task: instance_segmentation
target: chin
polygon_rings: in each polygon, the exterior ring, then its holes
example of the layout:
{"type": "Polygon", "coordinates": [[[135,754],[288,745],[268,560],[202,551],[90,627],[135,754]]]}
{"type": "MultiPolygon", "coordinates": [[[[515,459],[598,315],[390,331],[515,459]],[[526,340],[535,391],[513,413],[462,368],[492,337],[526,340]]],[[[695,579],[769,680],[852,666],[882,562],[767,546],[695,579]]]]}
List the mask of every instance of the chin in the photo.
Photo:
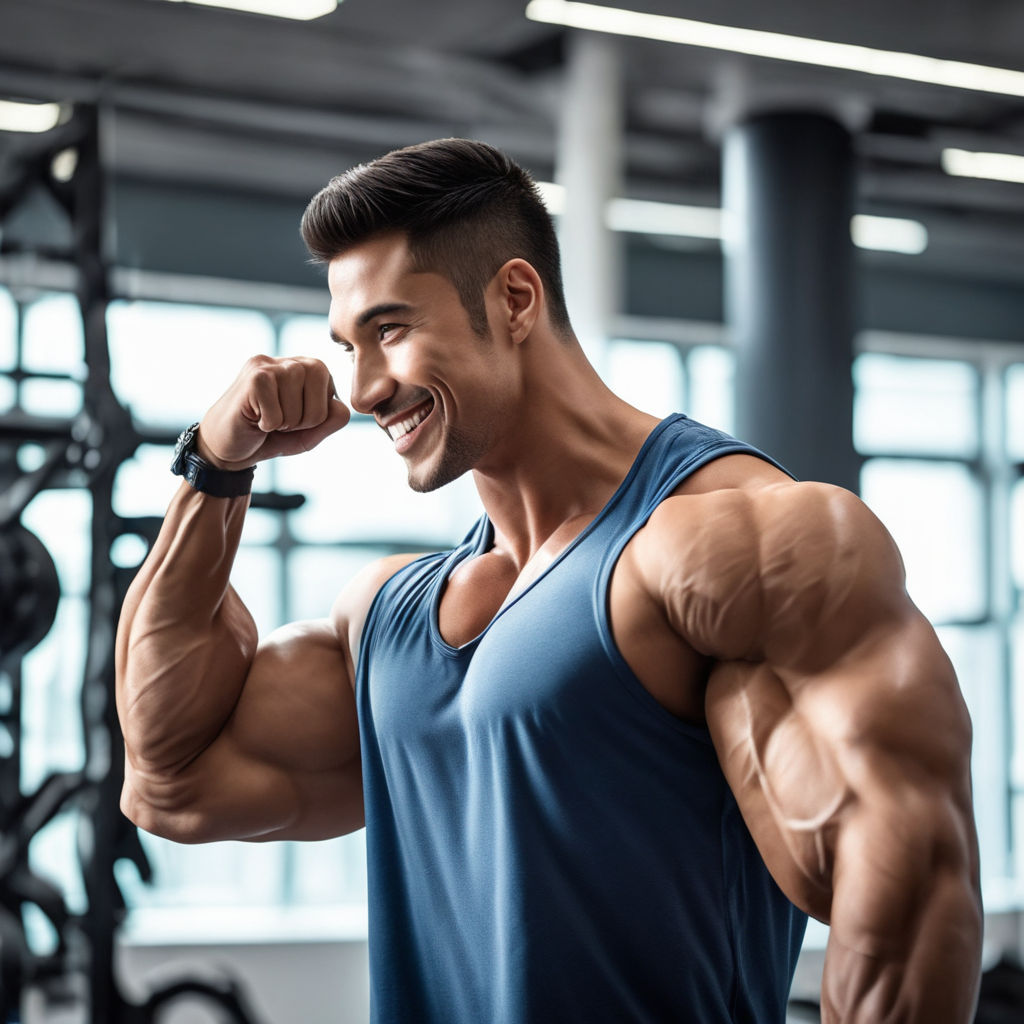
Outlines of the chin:
{"type": "Polygon", "coordinates": [[[416,493],[429,493],[442,487],[461,476],[468,470],[463,469],[453,472],[447,471],[445,466],[441,466],[432,471],[418,472],[410,468],[408,476],[408,486],[416,493]]]}
{"type": "Polygon", "coordinates": [[[412,464],[408,465],[408,484],[413,491],[424,493],[433,491],[455,480],[474,468],[487,447],[480,443],[473,443],[467,435],[455,430],[449,432],[444,446],[436,459],[431,459],[417,466],[412,464]]]}

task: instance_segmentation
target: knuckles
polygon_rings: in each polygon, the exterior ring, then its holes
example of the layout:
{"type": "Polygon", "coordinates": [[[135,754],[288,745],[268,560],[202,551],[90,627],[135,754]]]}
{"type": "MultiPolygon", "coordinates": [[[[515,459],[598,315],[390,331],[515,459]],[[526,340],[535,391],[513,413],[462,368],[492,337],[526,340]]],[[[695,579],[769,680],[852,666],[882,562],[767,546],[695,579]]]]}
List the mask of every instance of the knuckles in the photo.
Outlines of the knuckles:
{"type": "Polygon", "coordinates": [[[254,376],[276,378],[281,376],[302,377],[308,376],[325,378],[330,374],[324,362],[314,357],[304,356],[295,356],[275,357],[262,354],[257,354],[247,359],[243,367],[241,377],[254,376]]]}
{"type": "Polygon", "coordinates": [[[314,392],[327,388],[331,378],[327,367],[321,360],[311,357],[273,357],[257,354],[246,361],[236,385],[244,390],[265,394],[275,390],[282,395],[306,389],[314,392]]]}

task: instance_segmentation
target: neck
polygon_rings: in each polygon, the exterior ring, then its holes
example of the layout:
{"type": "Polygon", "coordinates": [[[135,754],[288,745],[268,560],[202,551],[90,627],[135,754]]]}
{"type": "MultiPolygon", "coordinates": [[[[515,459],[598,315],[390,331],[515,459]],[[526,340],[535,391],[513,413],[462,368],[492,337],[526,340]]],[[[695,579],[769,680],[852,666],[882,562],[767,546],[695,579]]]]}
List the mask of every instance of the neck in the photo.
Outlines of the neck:
{"type": "Polygon", "coordinates": [[[520,403],[496,449],[473,471],[477,488],[495,531],[495,546],[501,548],[521,568],[556,531],[573,524],[582,529],[604,506],[628,472],[643,443],[659,420],[623,402],[606,387],[576,342],[555,341],[526,355],[520,403]]]}

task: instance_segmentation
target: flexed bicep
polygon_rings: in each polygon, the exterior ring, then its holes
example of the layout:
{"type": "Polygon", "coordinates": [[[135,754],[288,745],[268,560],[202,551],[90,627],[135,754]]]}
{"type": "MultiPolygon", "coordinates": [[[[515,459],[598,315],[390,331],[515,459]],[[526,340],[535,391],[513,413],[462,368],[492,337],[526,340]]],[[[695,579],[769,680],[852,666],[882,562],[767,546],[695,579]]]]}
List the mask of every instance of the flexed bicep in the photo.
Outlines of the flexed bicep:
{"type": "Polygon", "coordinates": [[[125,811],[143,828],[182,842],[205,842],[219,839],[324,838],[361,827],[362,812],[358,733],[354,697],[343,645],[331,620],[297,623],[272,633],[256,651],[235,706],[219,734],[189,762],[172,771],[154,771],[129,757],[126,769],[125,811]]]}
{"type": "Polygon", "coordinates": [[[855,495],[829,485],[745,478],[723,467],[719,488],[674,496],[663,503],[637,538],[636,566],[648,594],[659,603],[670,626],[698,652],[714,660],[705,692],[705,717],[725,775],[766,865],[790,900],[831,926],[822,993],[823,1019],[830,1024],[898,1022],[967,1024],[977,987],[981,942],[977,844],[971,804],[969,718],[951,665],[929,624],[907,596],[900,553],[882,525],[855,495]]]}
{"type": "Polygon", "coordinates": [[[721,660],[708,682],[706,715],[722,766],[767,865],[791,900],[832,925],[823,988],[824,1021],[968,1021],[976,989],[981,930],[977,850],[970,796],[970,724],[953,670],[933,631],[906,594],[899,555],[883,527],[853,495],[820,485],[794,485],[753,500],[752,522],[757,540],[758,612],[745,623],[747,657],[721,660]]]}

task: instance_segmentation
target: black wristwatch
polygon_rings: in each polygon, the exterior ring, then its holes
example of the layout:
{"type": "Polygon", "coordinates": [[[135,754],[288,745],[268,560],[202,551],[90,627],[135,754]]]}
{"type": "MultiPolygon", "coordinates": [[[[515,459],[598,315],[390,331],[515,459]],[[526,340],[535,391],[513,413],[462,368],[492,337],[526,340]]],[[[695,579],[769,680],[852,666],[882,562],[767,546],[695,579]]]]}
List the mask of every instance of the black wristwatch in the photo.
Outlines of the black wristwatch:
{"type": "Polygon", "coordinates": [[[251,493],[255,467],[234,471],[221,469],[210,464],[196,452],[197,435],[199,423],[197,422],[183,430],[176,441],[174,456],[171,466],[172,473],[183,477],[195,490],[217,497],[235,497],[251,493]]]}

